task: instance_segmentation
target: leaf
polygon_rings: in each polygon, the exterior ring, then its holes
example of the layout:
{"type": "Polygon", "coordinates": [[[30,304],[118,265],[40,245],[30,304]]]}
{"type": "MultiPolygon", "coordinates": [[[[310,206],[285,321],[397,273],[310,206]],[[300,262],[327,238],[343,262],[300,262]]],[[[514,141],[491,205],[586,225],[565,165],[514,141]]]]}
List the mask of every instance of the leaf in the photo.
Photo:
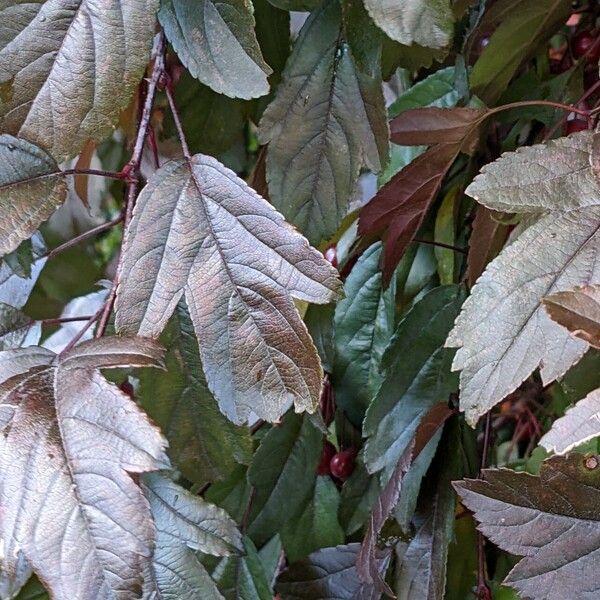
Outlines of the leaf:
{"type": "Polygon", "coordinates": [[[22,589],[20,593],[16,596],[16,600],[49,600],[49,596],[39,581],[33,576],[22,589]]]}
{"type": "MultiPolygon", "coordinates": [[[[2,216],[0,223],[0,257],[17,249],[20,243],[33,235],[39,226],[64,202],[67,192],[67,187],[61,172],[54,159],[42,149],[24,140],[5,134],[0,136],[0,160],[2,167],[0,174],[0,212],[2,216]]],[[[3,106],[0,102],[0,113],[3,106]]]]}
{"type": "Polygon", "coordinates": [[[481,416],[515,389],[539,366],[543,383],[547,384],[563,374],[582,357],[588,347],[586,343],[571,337],[567,331],[552,321],[542,307],[541,301],[546,296],[597,280],[600,276],[598,253],[600,249],[600,207],[590,207],[563,213],[552,213],[541,217],[526,229],[491,262],[472,290],[446,342],[446,346],[458,348],[452,368],[460,371],[460,403],[469,424],[474,425],[481,416]]]}
{"type": "Polygon", "coordinates": [[[256,489],[249,518],[248,535],[258,544],[262,544],[276,534],[286,522],[297,515],[312,492],[322,446],[322,434],[314,426],[306,416],[289,413],[283,421],[282,425],[271,428],[261,442],[248,471],[248,482],[256,489]]]}
{"type": "Polygon", "coordinates": [[[158,16],[166,35],[182,62],[193,76],[217,92],[228,96],[248,99],[258,97],[268,93],[269,89],[267,78],[272,71],[264,61],[254,30],[255,23],[251,5],[241,0],[227,0],[216,2],[209,0],[201,0],[191,3],[184,0],[162,0],[158,16]]]}
{"type": "Polygon", "coordinates": [[[319,398],[322,375],[317,353],[290,296],[310,302],[327,303],[338,296],[341,288],[336,272],[320,253],[309,247],[305,239],[292,229],[270,205],[230,171],[211,157],[196,155],[188,162],[184,159],[169,162],[156,172],[139,195],[125,242],[123,268],[116,303],[116,328],[118,332],[158,337],[181,297],[185,297],[200,346],[200,353],[207,382],[223,413],[236,423],[244,423],[251,413],[270,421],[278,419],[294,400],[296,411],[314,411],[319,398]]]}
{"type": "Polygon", "coordinates": [[[166,362],[166,373],[146,370],[140,374],[140,384],[137,396],[141,405],[147,413],[160,427],[169,442],[168,454],[175,465],[188,480],[200,484],[224,479],[233,471],[238,461],[246,465],[251,461],[253,445],[248,428],[236,427],[221,413],[206,383],[191,322],[186,309],[180,304],[161,339],[167,349],[166,362]]]}
{"type": "Polygon", "coordinates": [[[494,5],[490,11],[490,15],[480,27],[482,32],[489,32],[491,27],[495,29],[481,55],[474,65],[470,79],[471,90],[488,105],[494,104],[522,63],[530,59],[535,53],[567,20],[571,12],[571,0],[540,0],[534,3],[523,0],[503,0],[494,5]]]}
{"type": "Polygon", "coordinates": [[[472,231],[469,240],[469,250],[467,258],[467,269],[469,286],[472,287],[483,272],[490,261],[495,258],[502,248],[508,236],[508,227],[504,225],[494,218],[494,212],[481,205],[477,207],[472,227],[472,231]]]}
{"type": "Polygon", "coordinates": [[[116,123],[120,112],[126,107],[144,72],[154,32],[157,0],[114,1],[109,5],[98,5],[88,0],[75,3],[59,0],[55,2],[22,3],[11,1],[3,6],[0,13],[4,22],[12,23],[0,30],[0,89],[4,91],[0,105],[0,130],[24,138],[45,148],[59,162],[75,155],[90,139],[99,140],[105,137],[116,123]]]}
{"type": "Polygon", "coordinates": [[[567,329],[573,334],[596,348],[600,348],[600,285],[595,285],[584,287],[579,287],[573,290],[556,293],[543,299],[544,306],[552,319],[567,329]]]}
{"type": "Polygon", "coordinates": [[[383,352],[393,333],[395,309],[395,285],[391,285],[384,292],[381,272],[379,266],[382,248],[380,243],[371,246],[361,255],[345,281],[346,298],[337,303],[335,310],[335,356],[333,374],[337,405],[344,411],[353,423],[359,425],[381,380],[379,369],[383,352]]]}
{"type": "Polygon", "coordinates": [[[444,177],[461,150],[457,144],[438,144],[416,158],[383,186],[360,212],[359,221],[359,235],[378,234],[385,238],[383,261],[383,274],[385,283],[389,283],[395,268],[420,227],[431,204],[439,190],[444,177]]]}
{"type": "Polygon", "coordinates": [[[344,534],[337,517],[340,500],[339,493],[331,478],[327,476],[318,476],[315,481],[313,494],[298,517],[289,521],[282,531],[283,544],[288,562],[294,562],[303,558],[320,548],[333,546],[344,543],[344,534]]]}
{"type": "Polygon", "coordinates": [[[222,559],[213,572],[212,576],[226,600],[272,600],[273,595],[258,554],[252,541],[247,536],[243,540],[245,556],[233,556],[222,559]]]}
{"type": "Polygon", "coordinates": [[[2,568],[11,573],[23,556],[57,600],[77,598],[95,600],[140,595],[142,587],[142,571],[150,559],[154,533],[148,505],[131,475],[169,466],[164,450],[165,442],[159,432],[137,408],[128,396],[104,379],[96,369],[132,365],[160,366],[160,347],[149,339],[103,338],[83,343],[61,356],[36,347],[0,353],[0,420],[3,424],[0,507],[3,515],[0,532],[4,547],[2,568]]]}
{"type": "Polygon", "coordinates": [[[144,492],[149,502],[156,528],[156,542],[146,594],[156,594],[158,598],[171,598],[175,600],[195,600],[201,594],[202,598],[223,599],[204,567],[195,556],[194,551],[198,551],[216,556],[229,556],[243,551],[242,538],[235,523],[225,511],[193,495],[164,476],[159,474],[144,475],[144,492]]]}
{"type": "Polygon", "coordinates": [[[497,160],[483,167],[480,173],[467,188],[466,193],[488,208],[504,212],[537,213],[549,211],[565,211],[583,207],[597,205],[600,192],[600,183],[592,171],[591,162],[591,149],[592,139],[591,132],[581,132],[543,144],[521,148],[514,152],[505,153],[497,160]]]}
{"type": "MultiPolygon", "coordinates": [[[[313,12],[303,27],[283,74],[283,81],[274,100],[265,111],[260,122],[259,137],[261,143],[269,143],[267,161],[267,177],[271,199],[275,206],[315,244],[334,235],[346,213],[349,199],[354,192],[360,170],[363,164],[375,172],[381,171],[387,161],[388,147],[388,131],[380,79],[364,56],[356,56],[351,43],[343,36],[341,7],[336,1],[327,0],[313,12]]],[[[376,49],[370,48],[371,53],[378,57],[376,49]]]]}
{"type": "Polygon", "coordinates": [[[268,0],[272,5],[280,9],[287,11],[307,11],[309,12],[316,8],[319,4],[319,0],[268,0]]]}
{"type": "Polygon", "coordinates": [[[600,435],[600,389],[595,389],[573,407],[569,408],[564,416],[554,421],[550,429],[541,439],[539,444],[550,451],[560,455],[568,452],[577,446],[600,435]]]}
{"type": "Polygon", "coordinates": [[[456,376],[450,373],[451,354],[442,347],[464,300],[464,293],[459,286],[437,287],[425,295],[405,316],[398,326],[384,356],[385,377],[366,415],[363,427],[363,435],[367,438],[364,448],[365,463],[370,473],[385,469],[391,472],[409,444],[421,420],[430,408],[438,402],[446,402],[449,394],[457,388],[456,376]]]}
{"type": "Polygon", "coordinates": [[[25,346],[29,346],[37,344],[41,336],[41,326],[39,322],[32,321],[29,317],[18,309],[6,304],[0,303],[0,351],[25,346]]]}
{"type": "Polygon", "coordinates": [[[452,9],[448,0],[401,0],[397,3],[390,0],[365,0],[365,5],[369,13],[375,22],[390,38],[406,45],[418,44],[422,46],[434,48],[441,48],[449,45],[452,38],[454,21],[452,9]]]}
{"type": "Polygon", "coordinates": [[[543,463],[539,477],[504,469],[484,471],[485,480],[467,480],[453,484],[463,502],[475,515],[481,531],[503,550],[524,557],[512,570],[504,582],[525,598],[533,600],[563,600],[567,598],[591,600],[599,595],[600,585],[596,567],[596,557],[600,543],[598,528],[598,503],[600,499],[600,482],[598,476],[598,460],[589,462],[582,455],[572,454],[565,457],[553,457],[543,463]]]}
{"type": "MultiPolygon", "coordinates": [[[[460,189],[457,187],[452,187],[444,197],[442,202],[436,214],[434,236],[434,241],[440,244],[445,244],[451,246],[455,245],[456,240],[455,235],[456,226],[455,219],[455,214],[460,203],[460,189]]],[[[437,269],[441,285],[449,285],[454,282],[455,264],[455,251],[450,248],[446,248],[442,246],[435,246],[434,250],[437,262],[437,269]]]]}
{"type": "MultiPolygon", "coordinates": [[[[358,577],[356,570],[356,564],[357,556],[360,545],[355,543],[322,549],[312,554],[307,558],[291,565],[289,569],[280,576],[276,589],[283,600],[329,600],[334,598],[348,600],[379,600],[381,594],[372,585],[362,583],[358,577]]],[[[382,560],[382,568],[386,561],[382,560]]]]}

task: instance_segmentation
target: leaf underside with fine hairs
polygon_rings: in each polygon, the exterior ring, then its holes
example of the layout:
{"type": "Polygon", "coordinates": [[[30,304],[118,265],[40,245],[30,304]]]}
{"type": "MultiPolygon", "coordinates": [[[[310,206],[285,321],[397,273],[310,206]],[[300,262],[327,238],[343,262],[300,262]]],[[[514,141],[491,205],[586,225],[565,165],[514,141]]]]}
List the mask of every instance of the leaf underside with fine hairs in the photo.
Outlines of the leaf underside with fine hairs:
{"type": "Polygon", "coordinates": [[[325,304],[339,296],[341,286],[336,271],[265,201],[232,172],[211,157],[196,155],[189,162],[185,159],[168,162],[150,180],[139,196],[125,243],[123,269],[116,305],[116,327],[119,332],[155,337],[162,331],[180,299],[184,294],[199,344],[201,357],[208,384],[224,413],[235,423],[244,423],[252,413],[269,421],[277,420],[293,402],[297,411],[315,409],[320,393],[322,373],[317,353],[291,298],[325,304]]]}
{"type": "Polygon", "coordinates": [[[141,593],[143,581],[142,574],[150,560],[154,534],[149,508],[140,489],[130,475],[168,467],[164,439],[130,398],[101,376],[96,369],[130,365],[161,366],[161,349],[154,341],[138,338],[105,338],[81,344],[59,358],[47,350],[34,347],[0,353],[0,424],[4,429],[0,470],[2,474],[1,510],[3,516],[0,533],[4,546],[2,569],[11,574],[24,557],[56,599],[113,600],[117,597],[135,597],[141,593]]]}
{"type": "Polygon", "coordinates": [[[46,149],[59,162],[76,154],[89,139],[100,139],[112,129],[120,112],[128,103],[135,87],[141,79],[148,58],[155,25],[155,15],[159,0],[112,0],[98,4],[90,0],[38,2],[5,2],[0,8],[0,93],[0,129],[38,144],[46,149]]]}
{"type": "Polygon", "coordinates": [[[0,257],[17,249],[21,242],[31,237],[37,229],[65,200],[67,192],[66,184],[54,159],[42,149],[24,140],[16,138],[11,135],[0,135],[0,161],[2,168],[0,175],[0,213],[3,217],[0,221],[0,257]]]}
{"type": "Polygon", "coordinates": [[[600,579],[597,573],[597,557],[600,552],[600,475],[597,460],[590,465],[582,455],[572,454],[565,457],[554,457],[543,463],[539,477],[504,469],[484,471],[484,480],[465,480],[454,484],[466,507],[473,512],[481,531],[503,550],[523,557],[504,580],[523,597],[532,600],[562,600],[569,598],[594,600],[600,592],[600,579]]]}

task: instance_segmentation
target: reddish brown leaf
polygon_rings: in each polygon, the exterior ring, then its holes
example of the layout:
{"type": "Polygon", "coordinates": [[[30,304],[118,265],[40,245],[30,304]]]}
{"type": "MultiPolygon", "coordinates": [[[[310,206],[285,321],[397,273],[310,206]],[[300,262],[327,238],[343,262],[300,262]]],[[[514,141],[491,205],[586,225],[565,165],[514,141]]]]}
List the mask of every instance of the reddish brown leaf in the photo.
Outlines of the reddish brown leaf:
{"type": "Polygon", "coordinates": [[[469,251],[467,261],[467,271],[469,286],[473,286],[475,282],[483,272],[486,266],[500,251],[504,245],[510,229],[493,218],[495,212],[479,204],[476,212],[469,244],[469,251]]]}
{"type": "Polygon", "coordinates": [[[457,143],[461,144],[463,151],[471,150],[474,135],[478,126],[487,114],[487,110],[464,107],[448,108],[430,107],[406,110],[390,122],[391,140],[395,143],[405,145],[429,145],[438,143],[445,144],[457,143]]]}
{"type": "MultiPolygon", "coordinates": [[[[76,170],[86,170],[90,168],[93,156],[96,146],[94,140],[89,140],[85,145],[81,151],[76,162],[75,167],[76,170]]],[[[89,207],[88,196],[88,187],[89,175],[85,174],[81,175],[76,175],[74,179],[74,187],[77,194],[86,207],[89,207]]]]}
{"type": "Polygon", "coordinates": [[[437,144],[410,163],[381,188],[360,213],[358,230],[360,235],[379,234],[384,237],[385,245],[383,260],[383,273],[385,282],[389,282],[396,266],[421,225],[428,210],[439,189],[445,175],[460,151],[460,144],[437,144]]]}

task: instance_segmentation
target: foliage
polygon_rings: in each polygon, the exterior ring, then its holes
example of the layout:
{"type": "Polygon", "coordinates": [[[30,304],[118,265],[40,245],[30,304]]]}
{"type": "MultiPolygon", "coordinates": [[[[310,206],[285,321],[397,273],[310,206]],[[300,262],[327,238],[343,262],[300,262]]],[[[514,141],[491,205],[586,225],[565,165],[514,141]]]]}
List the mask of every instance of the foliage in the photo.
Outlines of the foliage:
{"type": "Polygon", "coordinates": [[[600,547],[600,353],[600,11],[597,0],[113,0],[109,1],[7,0],[0,5],[0,572],[0,600],[275,600],[339,600],[596,599],[600,589],[595,560],[600,547]]]}

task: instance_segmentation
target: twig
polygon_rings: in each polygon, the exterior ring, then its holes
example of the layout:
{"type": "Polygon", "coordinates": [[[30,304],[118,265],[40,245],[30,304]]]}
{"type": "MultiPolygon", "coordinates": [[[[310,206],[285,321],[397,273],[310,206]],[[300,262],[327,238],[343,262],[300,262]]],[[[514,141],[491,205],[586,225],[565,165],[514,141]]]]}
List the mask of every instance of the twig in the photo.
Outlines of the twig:
{"type": "Polygon", "coordinates": [[[72,175],[90,175],[108,178],[118,180],[126,180],[128,177],[128,173],[121,171],[117,172],[104,170],[94,169],[68,169],[61,172],[63,176],[72,175]]]}
{"type": "MultiPolygon", "coordinates": [[[[476,592],[478,600],[491,600],[492,596],[491,591],[487,584],[486,579],[485,544],[485,539],[482,533],[478,532],[478,545],[477,543],[478,555],[477,586],[476,592]]],[[[491,413],[487,412],[485,421],[483,446],[481,456],[480,468],[478,478],[483,478],[483,469],[487,466],[488,460],[488,455],[491,438],[491,413]]]]}
{"type": "Polygon", "coordinates": [[[413,238],[413,242],[434,246],[452,250],[459,253],[464,254],[468,254],[468,250],[464,248],[451,245],[436,241],[417,238],[413,238]]]}
{"type": "Polygon", "coordinates": [[[103,310],[102,306],[95,314],[90,317],[84,326],[70,341],[60,353],[61,356],[68,352],[74,347],[93,324],[100,316],[103,310]]]}
{"type": "MultiPolygon", "coordinates": [[[[125,204],[123,212],[124,228],[123,240],[125,241],[130,223],[137,194],[139,174],[144,145],[150,124],[152,108],[160,79],[164,74],[164,59],[165,43],[164,34],[160,33],[154,56],[154,62],[151,77],[149,81],[143,108],[138,123],[134,147],[131,158],[124,170],[128,175],[125,204]]],[[[110,292],[100,318],[96,334],[97,338],[102,337],[106,330],[114,305],[123,267],[124,254],[122,246],[119,258],[116,275],[110,292]]]]}
{"type": "Polygon", "coordinates": [[[50,259],[64,251],[69,249],[101,233],[110,229],[120,223],[123,219],[123,215],[119,215],[119,216],[110,221],[97,226],[62,244],[50,251],[46,253],[46,258],[50,259]]]}
{"type": "Polygon", "coordinates": [[[175,104],[172,89],[172,83],[170,80],[166,86],[165,91],[172,114],[184,156],[189,161],[191,160],[191,156],[179,114],[175,104]]]}
{"type": "MultiPolygon", "coordinates": [[[[45,319],[40,320],[41,324],[49,326],[62,324],[65,323],[84,321],[89,321],[95,315],[86,315],[84,316],[64,317],[45,319]]],[[[35,321],[32,321],[33,324],[35,321]]]]}

